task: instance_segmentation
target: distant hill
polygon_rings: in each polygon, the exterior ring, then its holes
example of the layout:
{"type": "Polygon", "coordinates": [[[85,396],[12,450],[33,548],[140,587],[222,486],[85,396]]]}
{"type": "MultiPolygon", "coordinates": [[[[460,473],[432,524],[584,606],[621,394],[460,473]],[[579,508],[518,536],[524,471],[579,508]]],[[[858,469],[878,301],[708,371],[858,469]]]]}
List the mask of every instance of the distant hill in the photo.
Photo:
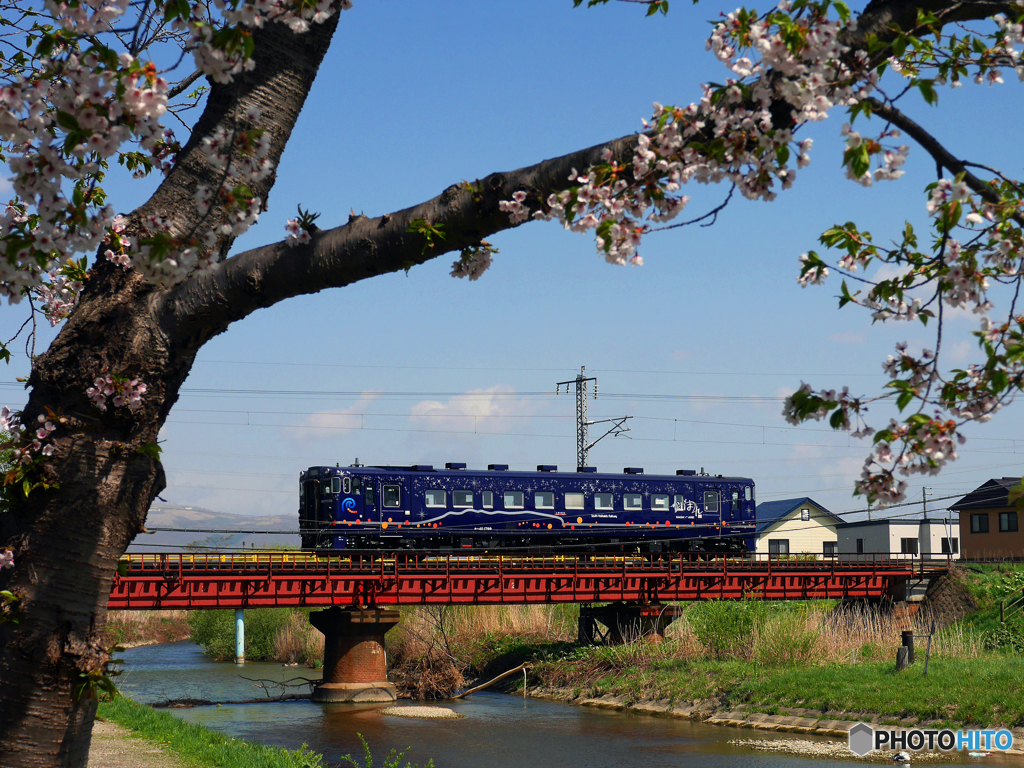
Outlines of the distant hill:
{"type": "Polygon", "coordinates": [[[128,548],[128,552],[151,551],[167,551],[193,544],[214,548],[238,548],[242,546],[264,548],[282,544],[296,547],[300,545],[297,515],[252,516],[223,513],[203,508],[168,504],[155,504],[150,508],[145,528],[152,532],[139,534],[128,548]],[[163,528],[176,529],[172,531],[158,530],[163,528]]]}

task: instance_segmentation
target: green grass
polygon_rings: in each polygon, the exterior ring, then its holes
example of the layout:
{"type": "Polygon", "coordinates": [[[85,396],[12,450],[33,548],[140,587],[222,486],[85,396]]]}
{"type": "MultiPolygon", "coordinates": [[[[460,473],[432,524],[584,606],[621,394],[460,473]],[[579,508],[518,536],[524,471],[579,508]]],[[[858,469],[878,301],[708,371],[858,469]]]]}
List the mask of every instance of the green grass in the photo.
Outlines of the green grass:
{"type": "Polygon", "coordinates": [[[98,715],[103,718],[125,727],[135,735],[162,748],[176,757],[182,765],[191,768],[318,768],[323,767],[322,756],[303,747],[294,751],[265,746],[232,738],[198,725],[187,723],[165,712],[158,711],[119,695],[113,701],[100,703],[98,715]]]}
{"type": "MultiPolygon", "coordinates": [[[[1024,698],[1007,695],[1007,691],[1024,690],[1024,659],[993,654],[988,657],[968,659],[932,657],[927,678],[922,675],[923,657],[905,671],[897,673],[893,661],[867,662],[854,665],[795,665],[775,666],[735,660],[710,660],[673,663],[669,661],[624,666],[609,670],[591,680],[586,689],[596,695],[613,694],[631,703],[643,699],[667,699],[679,703],[718,698],[725,706],[749,707],[756,711],[785,707],[799,707],[824,713],[849,712],[873,713],[897,719],[935,720],[953,724],[1002,725],[1012,727],[1024,725],[1024,698]]],[[[593,661],[598,662],[610,649],[594,649],[593,661]]],[[[542,663],[539,671],[542,678],[551,671],[542,663]]]]}

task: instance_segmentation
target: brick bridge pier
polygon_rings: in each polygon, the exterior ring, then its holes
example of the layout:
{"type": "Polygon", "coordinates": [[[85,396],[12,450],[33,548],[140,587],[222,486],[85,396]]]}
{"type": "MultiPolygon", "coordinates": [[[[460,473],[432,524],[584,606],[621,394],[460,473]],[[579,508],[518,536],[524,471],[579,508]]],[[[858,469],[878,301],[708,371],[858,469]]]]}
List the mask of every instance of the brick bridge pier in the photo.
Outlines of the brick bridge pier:
{"type": "Polygon", "coordinates": [[[313,691],[311,699],[316,702],[394,702],[397,697],[395,686],[387,680],[386,657],[384,645],[384,634],[399,622],[399,611],[375,608],[343,608],[336,606],[310,614],[310,622],[326,637],[322,680],[313,691]]]}

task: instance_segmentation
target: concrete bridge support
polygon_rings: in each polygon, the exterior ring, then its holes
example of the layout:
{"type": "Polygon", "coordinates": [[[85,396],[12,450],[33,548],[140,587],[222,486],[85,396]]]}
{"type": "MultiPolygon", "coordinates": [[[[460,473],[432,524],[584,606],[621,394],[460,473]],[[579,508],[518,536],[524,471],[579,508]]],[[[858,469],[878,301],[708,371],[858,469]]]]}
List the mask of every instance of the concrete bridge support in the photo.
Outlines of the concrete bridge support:
{"type": "Polygon", "coordinates": [[[397,699],[396,689],[387,679],[384,634],[399,622],[399,611],[375,608],[349,609],[334,606],[328,609],[310,614],[310,621],[325,637],[324,665],[322,682],[314,689],[311,699],[316,702],[389,702],[397,699]]]}

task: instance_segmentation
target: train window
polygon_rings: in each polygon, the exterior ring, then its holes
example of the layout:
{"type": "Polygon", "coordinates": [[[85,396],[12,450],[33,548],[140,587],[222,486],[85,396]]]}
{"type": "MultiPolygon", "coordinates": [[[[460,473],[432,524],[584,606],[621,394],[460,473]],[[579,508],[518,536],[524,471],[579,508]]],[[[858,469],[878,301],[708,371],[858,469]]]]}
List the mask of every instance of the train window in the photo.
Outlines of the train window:
{"type": "Polygon", "coordinates": [[[552,509],[554,506],[554,493],[549,491],[539,491],[535,493],[535,508],[540,509],[552,509]]]}
{"type": "Polygon", "coordinates": [[[565,495],[565,509],[584,509],[584,493],[568,492],[565,495]]]}
{"type": "Polygon", "coordinates": [[[350,494],[352,491],[352,477],[345,477],[343,480],[343,492],[346,494],[350,494]]]}
{"type": "Polygon", "coordinates": [[[505,491],[503,497],[504,506],[506,509],[515,508],[523,508],[524,504],[524,495],[522,491],[505,491]]]}
{"type": "Polygon", "coordinates": [[[331,486],[332,486],[331,490],[333,494],[337,494],[341,493],[342,486],[342,482],[340,477],[334,476],[336,477],[332,477],[331,486]]]}
{"type": "Polygon", "coordinates": [[[640,494],[627,493],[623,495],[624,507],[625,510],[637,510],[642,509],[642,495],[640,494]]]}
{"type": "Polygon", "coordinates": [[[704,491],[704,511],[707,513],[717,513],[719,510],[719,495],[718,491],[704,491]]]}
{"type": "Polygon", "coordinates": [[[397,508],[401,506],[401,499],[400,486],[396,485],[384,485],[382,494],[383,506],[389,508],[397,508]]]}
{"type": "Polygon", "coordinates": [[[745,486],[745,501],[752,501],[752,486],[745,486]]]}
{"type": "Polygon", "coordinates": [[[493,491],[482,491],[481,495],[482,501],[482,506],[485,508],[493,508],[493,491]]]}
{"type": "Polygon", "coordinates": [[[373,485],[367,485],[365,488],[365,505],[371,506],[375,504],[375,493],[373,485]]]}
{"type": "Polygon", "coordinates": [[[457,490],[453,492],[453,507],[473,507],[473,492],[466,490],[457,490]]]}
{"type": "Polygon", "coordinates": [[[613,509],[613,495],[610,493],[602,493],[594,493],[594,509],[604,509],[608,510],[613,509]]]}
{"type": "Polygon", "coordinates": [[[732,493],[732,508],[734,512],[739,510],[740,501],[739,492],[734,490],[732,493]]]}
{"type": "Polygon", "coordinates": [[[651,506],[652,510],[667,510],[669,507],[669,494],[652,494],[651,499],[651,506]]]}
{"type": "Polygon", "coordinates": [[[446,507],[446,491],[438,489],[429,489],[425,491],[425,502],[427,507],[446,507]]]}
{"type": "Polygon", "coordinates": [[[681,512],[687,510],[687,502],[685,496],[681,494],[675,494],[673,500],[673,506],[676,512],[681,512]]]}

